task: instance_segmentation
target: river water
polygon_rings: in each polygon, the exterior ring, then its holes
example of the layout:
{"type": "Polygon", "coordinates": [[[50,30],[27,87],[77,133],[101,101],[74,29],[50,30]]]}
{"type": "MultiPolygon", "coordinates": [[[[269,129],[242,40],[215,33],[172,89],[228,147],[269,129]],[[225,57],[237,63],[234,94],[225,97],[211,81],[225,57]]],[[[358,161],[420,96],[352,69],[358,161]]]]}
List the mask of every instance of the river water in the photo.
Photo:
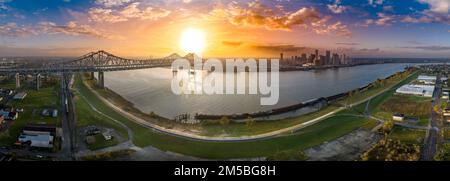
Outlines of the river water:
{"type": "Polygon", "coordinates": [[[187,113],[199,113],[217,115],[228,115],[242,113],[250,113],[269,110],[291,105],[321,97],[326,97],[358,88],[368,84],[379,78],[385,78],[397,72],[404,70],[405,67],[412,64],[377,64],[373,65],[368,65],[321,70],[285,72],[280,72],[280,94],[279,101],[276,105],[270,106],[260,106],[260,95],[176,95],[171,92],[171,83],[173,76],[172,70],[168,68],[157,68],[115,72],[105,72],[105,86],[119,94],[132,103],[137,108],[146,113],[153,112],[161,116],[168,118],[174,118],[175,116],[187,113]]]}

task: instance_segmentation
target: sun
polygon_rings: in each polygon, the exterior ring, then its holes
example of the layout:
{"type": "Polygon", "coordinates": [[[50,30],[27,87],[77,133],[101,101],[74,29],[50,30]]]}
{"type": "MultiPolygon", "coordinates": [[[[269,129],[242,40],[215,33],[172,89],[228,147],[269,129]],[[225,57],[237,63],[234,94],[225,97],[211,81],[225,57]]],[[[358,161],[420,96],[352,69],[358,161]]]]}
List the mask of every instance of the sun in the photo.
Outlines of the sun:
{"type": "Polygon", "coordinates": [[[181,36],[180,41],[180,45],[181,49],[187,53],[195,53],[200,55],[205,48],[206,46],[206,39],[205,34],[202,30],[194,28],[189,28],[185,30],[184,30],[181,36]]]}

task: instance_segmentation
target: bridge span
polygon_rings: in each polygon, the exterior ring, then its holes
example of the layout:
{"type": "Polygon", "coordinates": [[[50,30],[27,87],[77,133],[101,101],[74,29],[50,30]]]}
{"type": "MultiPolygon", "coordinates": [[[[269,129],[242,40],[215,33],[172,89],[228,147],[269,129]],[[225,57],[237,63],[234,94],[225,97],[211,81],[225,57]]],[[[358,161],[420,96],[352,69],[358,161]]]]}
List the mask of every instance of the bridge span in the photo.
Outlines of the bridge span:
{"type": "Polygon", "coordinates": [[[86,72],[91,73],[92,77],[94,76],[94,72],[98,72],[98,84],[100,87],[104,87],[104,72],[142,69],[171,66],[172,62],[181,57],[175,54],[167,57],[156,59],[138,60],[119,57],[102,50],[101,51],[93,52],[87,54],[73,60],[65,61],[59,61],[42,63],[38,62],[32,63],[12,63],[0,62],[0,74],[14,75],[16,80],[16,87],[20,87],[20,74],[35,75],[36,77],[36,88],[39,90],[41,74],[58,73],[71,73],[86,72]]]}

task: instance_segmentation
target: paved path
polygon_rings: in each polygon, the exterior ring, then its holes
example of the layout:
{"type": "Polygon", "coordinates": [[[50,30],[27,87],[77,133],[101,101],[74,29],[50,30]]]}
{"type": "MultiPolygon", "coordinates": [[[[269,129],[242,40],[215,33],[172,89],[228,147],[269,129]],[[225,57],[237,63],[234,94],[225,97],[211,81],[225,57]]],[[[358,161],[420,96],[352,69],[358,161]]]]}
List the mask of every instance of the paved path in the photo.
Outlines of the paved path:
{"type": "Polygon", "coordinates": [[[132,142],[133,138],[133,131],[127,126],[121,122],[103,113],[95,108],[88,99],[81,94],[76,90],[79,94],[82,99],[89,105],[92,110],[101,115],[117,123],[126,129],[128,134],[128,140],[117,145],[93,151],[89,150],[85,150],[79,151],[74,155],[78,159],[85,156],[94,155],[102,153],[112,152],[122,150],[130,149],[136,151],[137,156],[132,156],[133,159],[142,160],[153,160],[157,161],[164,160],[166,161],[171,160],[177,160],[175,161],[185,160],[189,161],[196,160],[202,160],[198,158],[185,155],[169,152],[162,151],[158,149],[151,146],[143,148],[138,147],[132,142]]]}
{"type": "MultiPolygon", "coordinates": [[[[177,130],[169,129],[165,128],[149,122],[130,113],[123,110],[104,98],[83,81],[83,84],[104,103],[110,107],[117,112],[121,114],[131,120],[145,127],[151,128],[152,130],[175,136],[195,140],[207,141],[230,142],[247,141],[267,139],[278,136],[284,133],[291,133],[304,128],[315,124],[343,110],[347,109],[347,107],[352,107],[358,105],[374,98],[384,93],[392,88],[398,84],[398,83],[390,86],[383,90],[375,94],[364,99],[344,107],[337,108],[337,109],[326,114],[306,122],[297,125],[282,129],[262,134],[249,136],[233,137],[210,137],[197,135],[177,130]]],[[[406,79],[413,75],[412,74],[406,78],[406,79]]]]}

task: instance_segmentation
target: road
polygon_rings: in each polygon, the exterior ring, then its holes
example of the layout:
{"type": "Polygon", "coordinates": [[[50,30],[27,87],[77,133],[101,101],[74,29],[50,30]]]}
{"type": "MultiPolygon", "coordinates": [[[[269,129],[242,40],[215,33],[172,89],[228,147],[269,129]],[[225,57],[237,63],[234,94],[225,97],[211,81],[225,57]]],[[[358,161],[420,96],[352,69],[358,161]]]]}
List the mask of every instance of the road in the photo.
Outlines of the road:
{"type": "Polygon", "coordinates": [[[437,144],[439,133],[438,121],[439,117],[439,113],[436,113],[433,108],[437,105],[440,106],[440,97],[441,87],[440,76],[437,76],[435,89],[433,93],[433,100],[431,109],[432,109],[430,117],[429,128],[427,132],[427,135],[424,142],[421,154],[421,160],[428,161],[432,161],[437,149],[437,144]]]}

